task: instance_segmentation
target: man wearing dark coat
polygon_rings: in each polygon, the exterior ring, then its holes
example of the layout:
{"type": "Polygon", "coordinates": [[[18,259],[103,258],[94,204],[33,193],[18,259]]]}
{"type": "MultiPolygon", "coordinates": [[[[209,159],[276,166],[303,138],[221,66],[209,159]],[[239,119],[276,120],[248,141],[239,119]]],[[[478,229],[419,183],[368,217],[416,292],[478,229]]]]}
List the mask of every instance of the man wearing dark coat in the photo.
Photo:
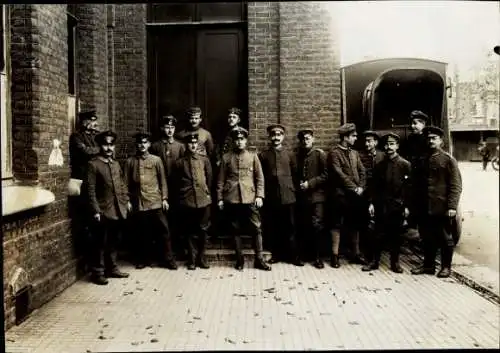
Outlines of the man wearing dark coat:
{"type": "Polygon", "coordinates": [[[106,131],[97,135],[95,139],[100,148],[100,154],[88,163],[87,182],[87,190],[93,222],[91,235],[90,254],[91,280],[96,284],[105,285],[109,282],[105,277],[118,278],[125,278],[130,275],[119,270],[116,263],[116,245],[118,234],[123,222],[127,218],[127,214],[131,209],[126,186],[123,180],[123,175],[120,165],[114,158],[116,134],[111,131],[106,131]]]}
{"type": "Polygon", "coordinates": [[[264,192],[264,178],[260,161],[256,154],[246,149],[248,134],[246,129],[239,127],[231,131],[231,138],[233,145],[229,152],[224,154],[218,178],[217,191],[218,207],[226,211],[226,219],[229,223],[229,230],[234,239],[236,256],[236,270],[242,270],[244,266],[244,258],[242,252],[241,230],[246,228],[253,238],[255,255],[254,266],[259,269],[268,271],[272,268],[265,262],[262,256],[263,249],[261,225],[259,210],[263,206],[264,192]]]}
{"type": "Polygon", "coordinates": [[[130,157],[126,160],[124,178],[128,189],[135,227],[135,236],[136,268],[141,269],[151,264],[154,258],[158,258],[161,266],[173,270],[177,269],[172,250],[169,227],[165,212],[169,211],[168,190],[164,168],[161,158],[149,153],[150,137],[149,133],[139,132],[134,135],[136,142],[136,155],[130,157]],[[159,246],[155,247],[156,242],[159,246]]]}
{"type": "Polygon", "coordinates": [[[198,134],[198,142],[199,146],[197,150],[197,154],[206,155],[212,163],[214,157],[215,147],[212,135],[209,131],[200,126],[202,119],[202,113],[201,108],[197,107],[191,107],[188,111],[188,127],[178,133],[179,140],[183,141],[188,134],[194,133],[198,134]]]}
{"type": "Polygon", "coordinates": [[[328,185],[331,195],[332,214],[330,218],[330,222],[332,242],[332,249],[331,266],[335,268],[340,267],[339,256],[340,233],[342,232],[350,241],[352,248],[350,261],[353,263],[364,264],[364,260],[361,255],[359,245],[360,215],[367,211],[363,207],[364,203],[362,197],[366,187],[366,173],[358,153],[353,148],[355,142],[357,138],[356,127],[354,123],[348,123],[341,126],[338,131],[340,139],[340,143],[329,152],[328,159],[328,174],[329,178],[328,185]]]}
{"type": "Polygon", "coordinates": [[[418,225],[424,248],[424,260],[422,265],[412,270],[412,274],[435,274],[435,260],[437,248],[441,248],[441,269],[438,273],[437,277],[449,277],[451,273],[451,266],[455,242],[452,235],[453,222],[456,220],[457,210],[462,190],[462,181],[457,162],[451,155],[441,149],[444,131],[438,127],[430,126],[425,128],[424,133],[428,140],[430,152],[424,164],[423,180],[419,183],[426,186],[425,191],[418,196],[423,200],[420,204],[421,209],[417,210],[421,216],[418,225]]]}
{"type": "Polygon", "coordinates": [[[212,201],[210,188],[213,179],[211,163],[207,156],[198,153],[199,143],[199,137],[197,133],[193,132],[183,136],[186,147],[184,155],[175,162],[175,172],[176,184],[179,188],[179,202],[180,206],[179,211],[183,221],[183,227],[188,256],[187,266],[188,270],[195,270],[197,266],[203,269],[208,269],[209,267],[204,257],[206,246],[208,239],[208,233],[211,223],[211,207],[212,201]],[[196,243],[195,239],[196,235],[198,238],[196,243]]]}
{"type": "Polygon", "coordinates": [[[172,114],[162,117],[160,124],[161,138],[151,144],[150,153],[161,158],[164,168],[167,181],[167,185],[169,197],[169,209],[167,214],[167,218],[171,235],[171,240],[173,247],[176,252],[181,253],[184,248],[180,230],[180,216],[178,212],[179,206],[179,200],[178,193],[179,187],[176,183],[176,179],[173,174],[175,163],[184,154],[185,148],[184,143],[175,139],[175,135],[177,120],[172,114]]]}
{"type": "Polygon", "coordinates": [[[383,137],[385,153],[385,158],[374,167],[372,177],[371,186],[367,191],[367,198],[369,202],[368,211],[370,215],[376,219],[376,229],[371,235],[370,244],[371,262],[362,268],[363,272],[378,269],[384,240],[388,243],[390,251],[390,266],[392,271],[398,273],[404,272],[399,261],[403,224],[404,220],[408,217],[409,213],[411,185],[410,180],[411,167],[409,162],[404,159],[397,153],[400,137],[394,133],[390,133],[383,137]],[[384,237],[380,237],[383,233],[384,237]]]}
{"type": "Polygon", "coordinates": [[[364,142],[365,149],[359,152],[360,159],[365,169],[366,175],[366,189],[363,195],[363,200],[366,206],[362,207],[367,211],[360,215],[359,223],[362,221],[360,233],[360,245],[363,253],[367,253],[370,251],[367,246],[370,238],[372,237],[370,223],[374,224],[374,219],[368,215],[368,210],[369,202],[367,197],[371,192],[372,186],[372,172],[377,164],[379,164],[384,158],[384,153],[377,149],[379,140],[379,136],[377,132],[369,130],[363,132],[364,142]]]}
{"type": "Polygon", "coordinates": [[[86,263],[89,260],[84,258],[88,255],[88,249],[90,236],[89,231],[89,203],[87,198],[88,194],[86,189],[87,185],[86,181],[88,162],[100,153],[100,149],[98,145],[95,141],[95,137],[97,132],[97,117],[95,111],[88,111],[78,113],[80,127],[70,135],[69,144],[69,159],[71,170],[70,178],[75,179],[74,182],[79,183],[79,195],[75,194],[70,196],[69,203],[69,211],[71,219],[71,226],[75,235],[74,242],[77,254],[82,254],[86,263]]]}
{"type": "Polygon", "coordinates": [[[270,262],[274,263],[286,260],[298,266],[303,266],[304,264],[299,256],[296,238],[295,220],[296,188],[298,186],[297,175],[297,168],[295,154],[291,151],[286,150],[282,145],[285,134],[285,128],[279,124],[274,124],[267,127],[271,144],[268,149],[260,153],[259,157],[263,171],[265,183],[265,197],[264,214],[267,227],[268,235],[271,239],[271,247],[272,257],[270,262]]]}
{"type": "Polygon", "coordinates": [[[300,235],[303,251],[312,248],[314,259],[313,265],[318,269],[325,268],[321,258],[321,254],[322,238],[324,230],[324,206],[326,197],[325,190],[325,186],[327,178],[327,169],[326,154],[323,150],[314,147],[314,133],[312,129],[305,129],[299,131],[297,135],[299,142],[299,147],[296,152],[299,189],[297,194],[298,222],[301,230],[300,235]]]}

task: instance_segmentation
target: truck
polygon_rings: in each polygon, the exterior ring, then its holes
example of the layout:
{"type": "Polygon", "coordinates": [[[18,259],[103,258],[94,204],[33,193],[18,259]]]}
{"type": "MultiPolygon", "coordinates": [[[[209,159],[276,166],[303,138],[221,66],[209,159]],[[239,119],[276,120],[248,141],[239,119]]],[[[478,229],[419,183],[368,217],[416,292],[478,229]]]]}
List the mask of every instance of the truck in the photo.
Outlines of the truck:
{"type": "MultiPolygon", "coordinates": [[[[401,155],[405,158],[406,140],[411,131],[409,116],[413,110],[419,110],[427,114],[430,118],[430,124],[442,128],[445,132],[443,149],[452,154],[452,144],[447,112],[447,98],[452,96],[451,86],[446,79],[447,63],[438,61],[415,58],[386,58],[359,62],[341,68],[342,100],[342,123],[350,122],[355,123],[358,131],[373,130],[382,135],[389,132],[397,133],[400,137],[401,155]]],[[[458,209],[457,216],[452,222],[452,231],[456,244],[460,238],[463,218],[461,213],[458,209]]],[[[355,149],[361,149],[363,141],[359,138],[355,149]]]]}

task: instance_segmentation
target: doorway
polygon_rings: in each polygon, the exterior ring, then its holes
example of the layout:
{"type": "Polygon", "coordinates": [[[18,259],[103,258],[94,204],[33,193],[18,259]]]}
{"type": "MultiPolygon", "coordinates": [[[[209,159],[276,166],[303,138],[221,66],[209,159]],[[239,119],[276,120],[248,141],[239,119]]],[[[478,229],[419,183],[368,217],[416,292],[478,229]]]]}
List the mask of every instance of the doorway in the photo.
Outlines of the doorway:
{"type": "Polygon", "coordinates": [[[246,31],[240,26],[220,24],[216,25],[187,25],[161,26],[150,28],[148,32],[149,50],[149,125],[153,134],[157,132],[159,119],[166,114],[172,114],[179,120],[178,130],[184,128],[186,111],[191,105],[199,105],[203,113],[202,126],[211,132],[216,143],[223,143],[227,130],[227,113],[229,108],[236,106],[242,109],[242,125],[248,127],[247,109],[248,103],[247,87],[248,83],[247,64],[246,31]]]}

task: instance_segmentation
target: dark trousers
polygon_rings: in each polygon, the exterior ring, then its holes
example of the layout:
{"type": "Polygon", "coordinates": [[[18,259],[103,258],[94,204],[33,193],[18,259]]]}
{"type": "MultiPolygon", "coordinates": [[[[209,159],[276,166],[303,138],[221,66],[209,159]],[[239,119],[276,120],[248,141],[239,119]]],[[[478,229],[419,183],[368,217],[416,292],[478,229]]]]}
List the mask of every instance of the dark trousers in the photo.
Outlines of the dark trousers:
{"type": "Polygon", "coordinates": [[[323,242],[324,226],[324,209],[325,211],[324,203],[320,202],[316,203],[311,203],[306,201],[302,201],[297,204],[297,219],[299,224],[300,234],[298,243],[300,244],[301,250],[299,250],[299,255],[303,258],[313,258],[316,260],[320,259],[323,242]]]}
{"type": "Polygon", "coordinates": [[[261,222],[259,211],[254,205],[248,204],[235,204],[225,203],[225,216],[228,221],[228,231],[233,236],[236,255],[239,260],[242,256],[242,247],[241,232],[247,230],[253,238],[255,255],[259,257],[262,253],[263,249],[261,222]]]}
{"type": "Polygon", "coordinates": [[[170,207],[167,213],[167,219],[170,232],[170,236],[172,247],[173,252],[177,255],[182,257],[184,254],[184,244],[185,240],[183,237],[182,221],[183,217],[179,204],[170,204],[169,203],[170,207]]]}
{"type": "Polygon", "coordinates": [[[104,275],[105,272],[111,272],[117,269],[116,260],[116,247],[120,230],[123,220],[112,220],[102,216],[99,222],[94,220],[91,228],[89,258],[90,269],[93,275],[104,275]]]}
{"type": "Polygon", "coordinates": [[[489,161],[489,157],[484,158],[484,157],[482,158],[483,170],[486,170],[487,168],[488,163],[489,161]]]}
{"type": "Polygon", "coordinates": [[[437,249],[441,249],[441,263],[443,267],[451,267],[452,255],[453,257],[454,242],[450,227],[453,220],[445,215],[428,215],[421,218],[419,222],[419,230],[423,245],[424,251],[424,266],[427,268],[434,268],[437,249]]]}
{"type": "Polygon", "coordinates": [[[136,264],[149,264],[156,259],[161,262],[173,260],[173,255],[169,227],[166,215],[160,207],[159,209],[135,212],[134,219],[136,230],[135,234],[136,254],[136,264]],[[160,246],[154,246],[157,241],[160,246]]]}
{"type": "Polygon", "coordinates": [[[68,199],[68,206],[69,216],[71,220],[71,227],[74,251],[74,253],[78,260],[78,269],[85,272],[86,267],[90,266],[90,247],[92,239],[90,235],[92,218],[87,210],[88,208],[88,203],[83,195],[71,196],[68,199]]]}
{"type": "Polygon", "coordinates": [[[292,260],[298,256],[295,223],[295,204],[289,204],[285,205],[279,204],[266,204],[265,214],[268,234],[266,235],[270,238],[271,250],[273,258],[280,260],[292,260]]]}
{"type": "Polygon", "coordinates": [[[204,255],[208,238],[208,233],[211,223],[210,219],[211,211],[211,206],[200,208],[195,208],[184,206],[180,207],[180,214],[182,214],[183,224],[183,232],[187,250],[188,262],[194,263],[197,257],[200,258],[204,255]]]}
{"type": "MultiPolygon", "coordinates": [[[[386,248],[390,251],[391,263],[395,263],[399,261],[400,250],[402,242],[402,226],[404,219],[402,213],[404,212],[402,211],[395,211],[377,215],[375,219],[375,228],[371,230],[369,234],[370,244],[370,249],[369,253],[372,261],[380,262],[381,252],[386,248]]],[[[376,208],[376,215],[378,211],[376,208]]]]}

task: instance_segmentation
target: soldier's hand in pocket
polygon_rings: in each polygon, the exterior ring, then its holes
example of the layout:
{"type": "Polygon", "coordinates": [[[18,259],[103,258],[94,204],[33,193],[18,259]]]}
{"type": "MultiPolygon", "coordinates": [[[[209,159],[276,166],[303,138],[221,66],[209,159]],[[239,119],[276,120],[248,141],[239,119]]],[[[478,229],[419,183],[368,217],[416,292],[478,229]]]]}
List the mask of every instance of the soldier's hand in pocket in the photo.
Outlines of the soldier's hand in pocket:
{"type": "Polygon", "coordinates": [[[223,210],[224,206],[224,202],[223,201],[219,201],[218,204],[219,209],[222,210],[223,210]]]}
{"type": "Polygon", "coordinates": [[[258,197],[255,200],[255,207],[257,208],[261,208],[263,206],[263,202],[262,198],[258,197]]]}
{"type": "Polygon", "coordinates": [[[127,211],[130,213],[132,210],[132,206],[131,202],[128,202],[127,205],[127,211]]]}
{"type": "Polygon", "coordinates": [[[410,214],[409,209],[405,207],[404,209],[403,216],[404,218],[408,218],[409,214],[410,214]]]}
{"type": "Polygon", "coordinates": [[[452,209],[449,209],[448,212],[448,217],[455,217],[457,214],[456,210],[452,209]]]}
{"type": "Polygon", "coordinates": [[[100,222],[100,213],[96,213],[95,215],[94,213],[94,220],[98,222],[100,222]]]}

